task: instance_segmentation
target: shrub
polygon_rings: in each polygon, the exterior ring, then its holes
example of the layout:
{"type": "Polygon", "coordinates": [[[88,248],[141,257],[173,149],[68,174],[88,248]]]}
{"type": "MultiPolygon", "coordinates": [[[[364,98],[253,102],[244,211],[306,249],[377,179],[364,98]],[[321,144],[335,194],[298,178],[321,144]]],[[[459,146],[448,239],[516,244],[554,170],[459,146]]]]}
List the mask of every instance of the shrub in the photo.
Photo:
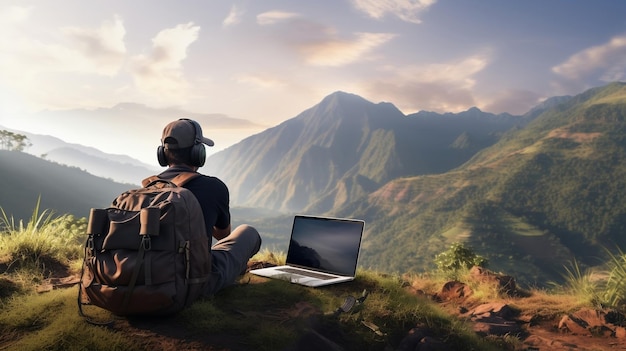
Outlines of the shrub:
{"type": "Polygon", "coordinates": [[[467,247],[462,243],[455,243],[450,246],[448,250],[436,255],[434,261],[439,271],[445,274],[456,276],[460,271],[467,270],[474,266],[478,266],[485,267],[488,263],[487,259],[475,253],[472,249],[467,247]]]}
{"type": "Polygon", "coordinates": [[[588,306],[600,306],[603,302],[600,292],[603,288],[602,283],[599,279],[594,279],[593,273],[590,271],[583,271],[577,261],[575,260],[570,263],[571,267],[565,266],[564,283],[559,283],[553,282],[550,284],[556,287],[575,298],[579,303],[588,306]]]}

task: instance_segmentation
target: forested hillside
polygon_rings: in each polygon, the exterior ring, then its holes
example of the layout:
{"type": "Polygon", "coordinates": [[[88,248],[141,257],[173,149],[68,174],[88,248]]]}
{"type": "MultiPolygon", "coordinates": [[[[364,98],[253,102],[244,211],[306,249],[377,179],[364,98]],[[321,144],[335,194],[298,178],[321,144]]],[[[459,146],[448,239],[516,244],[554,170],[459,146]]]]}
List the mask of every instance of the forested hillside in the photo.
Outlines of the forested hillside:
{"type": "Polygon", "coordinates": [[[40,197],[41,201],[40,208],[53,210],[57,214],[69,213],[79,217],[87,217],[92,207],[107,207],[119,193],[129,188],[129,184],[121,184],[91,175],[77,168],[64,166],[32,156],[23,152],[15,151],[0,150],[0,206],[9,216],[17,219],[29,219],[40,197]]]}
{"type": "Polygon", "coordinates": [[[444,174],[398,179],[390,182],[371,195],[347,207],[338,214],[369,219],[368,234],[364,241],[362,263],[366,266],[401,272],[419,270],[431,262],[434,254],[453,241],[464,241],[490,260],[493,268],[516,275],[528,283],[541,285],[550,280],[559,280],[563,267],[575,259],[584,265],[600,264],[605,248],[613,250],[625,244],[626,210],[626,84],[615,83],[604,87],[590,90],[542,114],[524,128],[510,132],[494,145],[482,151],[460,168],[444,174]]]}
{"type": "MultiPolygon", "coordinates": [[[[246,221],[261,229],[265,248],[285,250],[293,211],[364,219],[366,224],[360,266],[389,272],[418,272],[431,269],[434,256],[454,242],[464,242],[489,260],[491,269],[515,275],[523,284],[542,285],[562,279],[563,268],[575,260],[585,268],[605,262],[606,249],[615,250],[626,245],[626,84],[614,83],[571,97],[554,97],[523,116],[495,115],[473,109],[457,114],[438,114],[426,112],[405,116],[389,103],[373,104],[355,95],[337,92],[295,118],[251,137],[209,158],[203,172],[220,176],[231,188],[234,226],[246,221]]],[[[40,195],[42,207],[86,217],[90,208],[107,206],[115,196],[130,187],[90,175],[77,168],[61,166],[17,151],[1,151],[0,156],[0,207],[20,219],[29,217],[40,195]]]]}

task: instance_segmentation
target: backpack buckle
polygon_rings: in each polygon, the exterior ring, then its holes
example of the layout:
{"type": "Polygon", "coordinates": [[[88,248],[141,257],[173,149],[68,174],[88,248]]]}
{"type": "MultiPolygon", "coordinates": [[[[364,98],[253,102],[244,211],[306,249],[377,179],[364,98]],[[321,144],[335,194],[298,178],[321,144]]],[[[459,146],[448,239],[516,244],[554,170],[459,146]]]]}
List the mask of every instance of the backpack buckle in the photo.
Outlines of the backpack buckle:
{"type": "Polygon", "coordinates": [[[148,235],[142,235],[142,239],[141,244],[142,246],[145,251],[149,251],[151,248],[151,237],[148,235]]]}
{"type": "Polygon", "coordinates": [[[94,247],[94,242],[93,235],[90,234],[88,237],[86,245],[87,249],[92,253],[93,253],[95,246],[94,247]]]}

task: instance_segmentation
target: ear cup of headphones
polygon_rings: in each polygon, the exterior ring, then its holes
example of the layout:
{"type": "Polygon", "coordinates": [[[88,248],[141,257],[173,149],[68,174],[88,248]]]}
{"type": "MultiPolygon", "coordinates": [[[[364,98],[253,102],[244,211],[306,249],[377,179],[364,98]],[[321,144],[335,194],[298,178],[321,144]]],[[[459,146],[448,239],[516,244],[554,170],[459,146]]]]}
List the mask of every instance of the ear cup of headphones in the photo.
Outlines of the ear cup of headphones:
{"type": "Polygon", "coordinates": [[[198,135],[199,133],[201,136],[201,127],[196,121],[189,119],[185,118],[181,120],[186,120],[193,126],[195,134],[194,139],[195,139],[195,143],[192,147],[190,151],[190,159],[192,163],[192,166],[201,167],[204,165],[206,157],[206,151],[204,146],[201,140],[198,135]]]}
{"type": "Polygon", "coordinates": [[[157,151],[157,158],[160,165],[164,167],[169,165],[168,164],[165,154],[164,147],[162,146],[158,146],[157,151]]]}
{"type": "Polygon", "coordinates": [[[201,167],[204,165],[206,157],[206,151],[204,145],[200,143],[201,144],[196,144],[192,146],[190,153],[190,159],[193,164],[192,165],[192,166],[201,167]]]}

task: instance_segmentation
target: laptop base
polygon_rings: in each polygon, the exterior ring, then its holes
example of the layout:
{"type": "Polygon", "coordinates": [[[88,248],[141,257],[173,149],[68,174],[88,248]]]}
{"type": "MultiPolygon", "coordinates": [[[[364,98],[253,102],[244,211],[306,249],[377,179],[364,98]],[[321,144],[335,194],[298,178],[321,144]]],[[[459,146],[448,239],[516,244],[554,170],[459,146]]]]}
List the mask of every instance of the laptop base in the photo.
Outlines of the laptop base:
{"type": "MultiPolygon", "coordinates": [[[[335,284],[354,280],[354,277],[334,276],[331,278],[326,277],[322,279],[310,276],[306,276],[307,273],[300,274],[298,273],[281,271],[281,269],[293,269],[289,266],[279,266],[275,267],[271,267],[252,270],[249,273],[259,276],[269,278],[287,281],[291,283],[312,287],[317,287],[335,284]]],[[[319,274],[316,272],[311,272],[311,274],[319,274]]],[[[302,270],[297,268],[295,269],[302,270]]]]}

